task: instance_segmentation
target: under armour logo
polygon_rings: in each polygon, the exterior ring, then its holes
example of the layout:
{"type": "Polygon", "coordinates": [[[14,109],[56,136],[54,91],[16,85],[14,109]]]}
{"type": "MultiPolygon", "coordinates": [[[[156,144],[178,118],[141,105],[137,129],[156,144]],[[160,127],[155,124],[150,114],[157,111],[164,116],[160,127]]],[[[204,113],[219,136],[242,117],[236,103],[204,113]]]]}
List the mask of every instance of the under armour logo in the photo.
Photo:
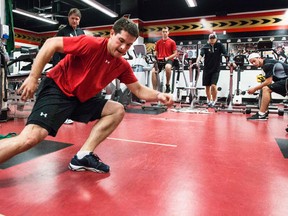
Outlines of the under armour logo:
{"type": "Polygon", "coordinates": [[[106,64],[110,64],[110,61],[106,60],[105,61],[106,64]]]}
{"type": "Polygon", "coordinates": [[[40,116],[44,116],[46,118],[47,117],[47,113],[45,113],[41,112],[40,115],[40,116]]]}

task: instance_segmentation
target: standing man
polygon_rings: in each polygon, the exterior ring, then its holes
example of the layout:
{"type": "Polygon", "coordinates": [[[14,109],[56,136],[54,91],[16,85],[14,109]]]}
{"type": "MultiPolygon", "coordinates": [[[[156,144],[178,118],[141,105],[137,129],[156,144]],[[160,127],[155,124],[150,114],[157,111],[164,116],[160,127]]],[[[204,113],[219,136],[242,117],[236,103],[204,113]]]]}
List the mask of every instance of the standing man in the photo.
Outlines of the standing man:
{"type": "MultiPolygon", "coordinates": [[[[170,86],[171,72],[174,59],[176,57],[177,53],[177,49],[175,41],[168,37],[169,35],[169,29],[167,26],[162,28],[162,38],[156,42],[155,50],[155,54],[157,58],[158,59],[162,59],[166,62],[165,66],[166,76],[166,93],[169,93],[171,90],[170,86]]],[[[155,67],[154,66],[151,72],[152,72],[152,83],[153,89],[157,90],[157,80],[155,67]]]]}
{"type": "Polygon", "coordinates": [[[271,93],[274,92],[281,95],[285,97],[287,93],[287,86],[288,69],[288,65],[280,61],[272,59],[263,58],[262,59],[258,53],[253,53],[249,55],[248,59],[250,63],[258,68],[261,67],[265,74],[265,81],[258,85],[254,87],[248,89],[248,93],[251,94],[255,93],[258,90],[262,90],[262,95],[260,107],[259,111],[255,114],[247,118],[247,120],[267,120],[269,114],[268,110],[271,99],[271,93]],[[282,74],[277,76],[275,73],[282,74]]]}
{"type": "MultiPolygon", "coordinates": [[[[56,36],[63,36],[72,37],[81,35],[85,34],[83,30],[79,27],[80,21],[82,16],[80,10],[76,8],[71,8],[68,14],[68,25],[59,30],[56,36]]],[[[54,67],[60,60],[62,60],[65,56],[65,54],[56,52],[53,56],[52,62],[54,67]]],[[[66,119],[65,124],[72,124],[73,122],[74,121],[70,119],[66,119]]]]}
{"type": "Polygon", "coordinates": [[[71,117],[72,120],[86,123],[98,119],[92,129],[89,136],[80,149],[72,159],[69,165],[70,169],[76,171],[90,170],[90,171],[106,173],[110,171],[110,167],[101,161],[99,157],[94,153],[95,148],[113,132],[123,119],[125,112],[123,105],[117,102],[111,100],[103,99],[100,91],[116,78],[125,83],[131,92],[140,98],[149,101],[160,101],[166,105],[172,105],[173,101],[170,94],[161,93],[145,86],[139,83],[130,65],[123,57],[135,41],[139,35],[137,25],[130,20],[122,17],[115,22],[110,32],[110,38],[95,37],[83,35],[78,37],[57,37],[49,38],[44,44],[37,55],[32,66],[32,69],[28,77],[19,88],[19,92],[23,101],[32,98],[38,86],[38,80],[44,67],[49,61],[52,55],[56,52],[66,53],[65,58],[49,71],[44,79],[40,83],[35,104],[24,128],[19,135],[12,138],[4,139],[0,140],[0,163],[5,161],[14,156],[31,148],[39,143],[49,135],[56,136],[58,130],[67,118],[71,117]]]}
{"type": "MultiPolygon", "coordinates": [[[[82,16],[80,10],[76,8],[71,8],[68,14],[68,25],[67,25],[59,30],[56,35],[57,36],[61,36],[61,37],[65,36],[72,37],[82,35],[86,33],[79,27],[81,16],[82,16]]],[[[65,57],[65,54],[56,52],[53,56],[53,66],[55,66],[59,61],[65,57]]]]}
{"type": "Polygon", "coordinates": [[[204,57],[203,79],[203,86],[205,86],[205,88],[207,99],[208,106],[211,107],[215,106],[215,104],[217,100],[217,85],[219,77],[220,69],[220,64],[222,60],[222,55],[227,56],[227,52],[223,44],[219,42],[217,42],[217,35],[213,33],[209,35],[208,39],[208,43],[202,47],[199,55],[196,61],[196,63],[199,68],[199,64],[203,57],[204,57]]]}

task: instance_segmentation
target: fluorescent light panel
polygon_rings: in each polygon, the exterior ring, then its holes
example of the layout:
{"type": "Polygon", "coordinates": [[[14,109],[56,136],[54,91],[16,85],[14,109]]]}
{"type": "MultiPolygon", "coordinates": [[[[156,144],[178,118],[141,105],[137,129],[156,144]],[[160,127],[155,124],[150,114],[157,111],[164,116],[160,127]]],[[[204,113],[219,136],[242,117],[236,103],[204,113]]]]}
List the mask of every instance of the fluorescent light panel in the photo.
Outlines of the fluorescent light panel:
{"type": "Polygon", "coordinates": [[[189,8],[190,7],[196,7],[197,5],[196,0],[185,0],[189,8]]]}
{"type": "Polygon", "coordinates": [[[32,18],[45,22],[52,24],[58,24],[58,21],[54,20],[39,16],[39,15],[33,13],[17,8],[12,10],[15,14],[16,13],[32,18]]]}
{"type": "Polygon", "coordinates": [[[92,0],[80,0],[83,2],[91,6],[104,13],[111,17],[118,17],[118,14],[108,8],[101,4],[96,1],[92,0]]]}

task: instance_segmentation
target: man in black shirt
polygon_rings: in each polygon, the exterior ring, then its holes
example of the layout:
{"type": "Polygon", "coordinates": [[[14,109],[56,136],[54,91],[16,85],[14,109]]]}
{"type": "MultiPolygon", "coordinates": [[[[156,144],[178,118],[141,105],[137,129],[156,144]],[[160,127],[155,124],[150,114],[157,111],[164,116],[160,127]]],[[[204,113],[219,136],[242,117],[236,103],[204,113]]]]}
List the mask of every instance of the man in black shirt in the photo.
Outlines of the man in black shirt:
{"type": "Polygon", "coordinates": [[[248,59],[251,64],[257,67],[261,67],[265,74],[265,81],[259,85],[248,89],[248,94],[252,94],[256,91],[262,89],[262,97],[259,112],[247,118],[249,120],[268,120],[268,110],[269,104],[271,100],[271,93],[274,92],[281,95],[285,97],[286,95],[286,89],[288,73],[288,65],[283,63],[283,62],[272,59],[263,58],[259,57],[261,56],[257,53],[250,54],[248,59]]]}
{"type": "MultiPolygon", "coordinates": [[[[61,37],[65,36],[72,37],[82,35],[86,33],[79,27],[79,26],[81,18],[81,14],[80,10],[76,8],[71,8],[68,14],[68,25],[60,29],[56,35],[57,36],[61,36],[61,37]]],[[[59,61],[65,57],[65,54],[56,52],[53,56],[53,66],[55,66],[59,61]]]]}
{"type": "Polygon", "coordinates": [[[217,41],[217,35],[215,34],[210,34],[209,36],[208,43],[201,48],[200,54],[197,59],[196,62],[199,68],[199,64],[202,58],[204,57],[203,79],[203,86],[205,86],[206,93],[208,106],[212,107],[216,105],[215,104],[217,100],[217,83],[219,78],[220,68],[220,64],[222,60],[222,55],[227,56],[227,52],[223,44],[217,41]]]}
{"type": "MultiPolygon", "coordinates": [[[[72,37],[82,35],[86,33],[79,27],[81,16],[82,16],[80,10],[76,8],[71,8],[68,14],[68,25],[59,30],[56,36],[59,36],[64,37],[62,36],[72,37]]],[[[53,56],[52,62],[53,66],[54,66],[61,60],[65,57],[65,54],[56,52],[53,56]]],[[[68,119],[65,122],[65,124],[72,124],[74,120],[68,119]]]]}

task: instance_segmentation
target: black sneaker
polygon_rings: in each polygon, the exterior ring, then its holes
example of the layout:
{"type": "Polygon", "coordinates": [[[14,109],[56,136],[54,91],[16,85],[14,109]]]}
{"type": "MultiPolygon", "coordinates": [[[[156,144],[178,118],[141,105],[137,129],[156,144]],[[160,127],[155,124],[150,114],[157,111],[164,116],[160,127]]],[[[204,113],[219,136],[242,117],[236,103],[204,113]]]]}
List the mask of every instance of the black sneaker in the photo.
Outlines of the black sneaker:
{"type": "Polygon", "coordinates": [[[257,111],[257,113],[247,118],[247,120],[267,120],[268,118],[268,113],[263,114],[265,115],[260,115],[257,111]]]}
{"type": "Polygon", "coordinates": [[[74,156],[71,161],[68,168],[74,171],[83,171],[87,170],[100,173],[107,173],[110,171],[110,167],[102,162],[100,158],[96,155],[92,154],[94,153],[92,151],[90,154],[85,156],[84,158],[80,159],[77,158],[77,155],[74,156]]]}
{"type": "Polygon", "coordinates": [[[166,89],[165,93],[170,93],[171,89],[170,91],[170,85],[169,84],[167,85],[166,83],[166,89]]]}

